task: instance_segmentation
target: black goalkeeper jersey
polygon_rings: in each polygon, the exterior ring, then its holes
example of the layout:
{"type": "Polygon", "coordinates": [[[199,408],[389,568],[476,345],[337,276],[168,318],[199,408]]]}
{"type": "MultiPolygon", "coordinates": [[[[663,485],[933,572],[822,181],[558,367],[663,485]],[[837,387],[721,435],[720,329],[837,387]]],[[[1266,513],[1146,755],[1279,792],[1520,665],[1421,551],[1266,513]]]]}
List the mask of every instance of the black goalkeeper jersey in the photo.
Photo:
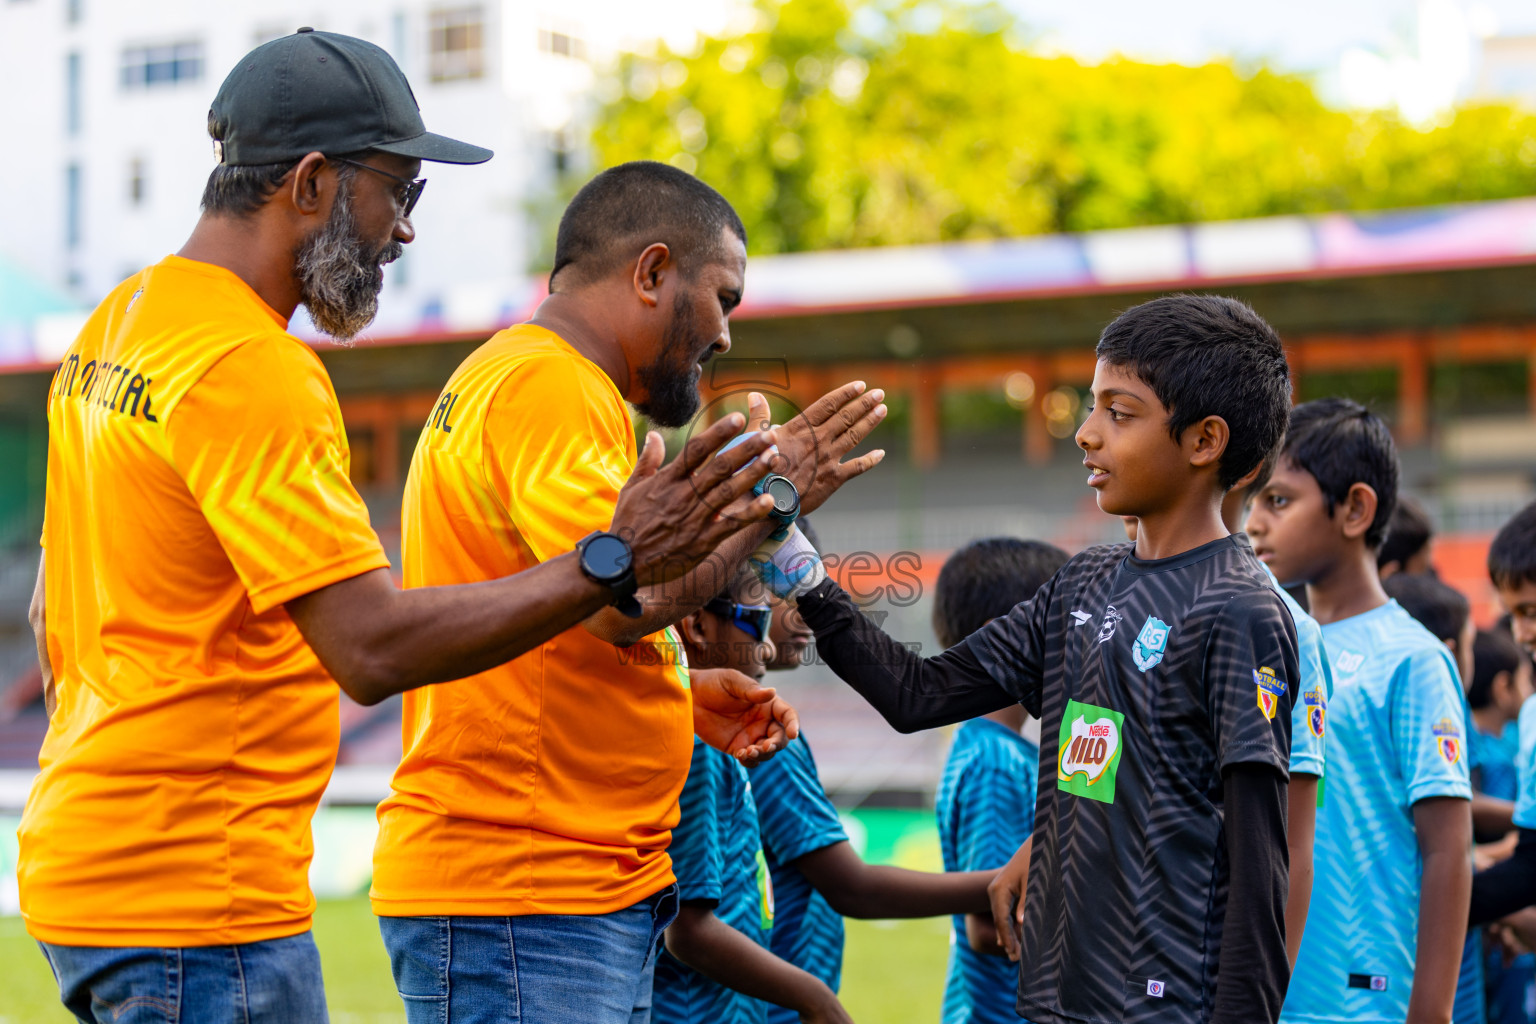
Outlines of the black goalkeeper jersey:
{"type": "Polygon", "coordinates": [[[1251,932],[1227,944],[1244,947],[1244,971],[1270,979],[1249,979],[1250,997],[1225,996],[1226,1016],[1256,1022],[1277,1014],[1286,978],[1283,922],[1285,880],[1283,785],[1289,759],[1291,712],[1298,666],[1295,626],[1244,537],[1238,535],[1157,562],[1135,559],[1130,544],[1090,549],[1070,561],[1032,598],[938,657],[923,659],[878,632],[830,583],[801,599],[801,612],[816,632],[819,654],[900,728],[920,728],[968,718],[1016,699],[1041,720],[1040,777],[1032,859],[1026,895],[1018,1012],[1034,1024],[1202,1024],[1213,1019],[1227,911],[1232,839],[1224,832],[1229,767],[1250,764],[1276,780],[1269,803],[1279,803],[1252,858],[1261,861],[1251,932]]]}

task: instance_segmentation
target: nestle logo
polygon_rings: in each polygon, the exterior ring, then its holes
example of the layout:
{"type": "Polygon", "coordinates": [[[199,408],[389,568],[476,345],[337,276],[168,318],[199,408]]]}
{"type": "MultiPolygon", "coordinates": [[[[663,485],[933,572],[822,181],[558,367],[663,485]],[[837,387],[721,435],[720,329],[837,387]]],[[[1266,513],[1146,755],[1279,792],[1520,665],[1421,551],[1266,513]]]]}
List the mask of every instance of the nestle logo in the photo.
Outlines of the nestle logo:
{"type": "Polygon", "coordinates": [[[1098,723],[1089,726],[1089,735],[1093,737],[1106,737],[1110,735],[1110,730],[1107,724],[1098,723]]]}

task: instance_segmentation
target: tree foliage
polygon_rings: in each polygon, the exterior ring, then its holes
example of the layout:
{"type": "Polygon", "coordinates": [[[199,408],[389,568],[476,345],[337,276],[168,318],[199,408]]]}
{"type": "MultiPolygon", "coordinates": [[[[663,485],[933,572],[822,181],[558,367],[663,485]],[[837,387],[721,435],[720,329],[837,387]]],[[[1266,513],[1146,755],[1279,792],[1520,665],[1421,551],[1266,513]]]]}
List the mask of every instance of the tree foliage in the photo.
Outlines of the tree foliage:
{"type": "Polygon", "coordinates": [[[1023,27],[1001,7],[951,0],[758,0],[756,27],[733,37],[703,40],[695,54],[628,55],[621,62],[591,141],[600,166],[640,157],[672,161],[721,189],[742,214],[754,253],[980,238],[1343,209],[1371,209],[1504,197],[1536,192],[1536,116],[1504,105],[1466,106],[1439,125],[1420,130],[1387,113],[1351,113],[1328,107],[1304,77],[1221,62],[1195,67],[1114,60],[1093,66],[1030,52],[1023,27]]]}

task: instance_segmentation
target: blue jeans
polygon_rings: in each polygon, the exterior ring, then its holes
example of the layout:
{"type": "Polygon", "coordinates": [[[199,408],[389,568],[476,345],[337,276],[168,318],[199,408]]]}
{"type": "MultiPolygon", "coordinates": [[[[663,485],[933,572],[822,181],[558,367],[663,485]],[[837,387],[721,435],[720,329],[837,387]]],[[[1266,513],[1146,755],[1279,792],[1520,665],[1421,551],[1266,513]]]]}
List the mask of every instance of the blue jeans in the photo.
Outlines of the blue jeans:
{"type": "Polygon", "coordinates": [[[664,930],[677,915],[676,886],[671,887],[626,909],[603,915],[380,917],[379,924],[409,1024],[645,1024],[649,1021],[655,962],[664,930]]]}
{"type": "Polygon", "coordinates": [[[326,1024],[328,1019],[318,952],[310,932],[295,936],[239,945],[177,948],[141,947],[83,947],[39,943],[58,982],[61,1001],[83,1024],[326,1024]]]}

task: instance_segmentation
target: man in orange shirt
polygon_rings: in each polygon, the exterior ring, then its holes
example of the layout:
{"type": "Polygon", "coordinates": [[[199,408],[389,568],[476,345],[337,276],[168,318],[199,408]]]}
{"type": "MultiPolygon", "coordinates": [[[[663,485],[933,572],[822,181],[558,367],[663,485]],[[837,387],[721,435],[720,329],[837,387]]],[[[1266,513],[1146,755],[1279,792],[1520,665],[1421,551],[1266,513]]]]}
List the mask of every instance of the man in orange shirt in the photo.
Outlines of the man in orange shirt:
{"type": "MultiPolygon", "coordinates": [[[[20,830],[21,912],[55,970],[64,1004],[82,1021],[313,1022],[327,1019],[318,961],[310,936],[310,820],[334,764],[338,738],[338,684],[362,703],[502,665],[644,586],[697,562],[745,521],[766,515],[768,501],[736,501],[762,473],[771,434],[753,434],[749,455],[710,457],[745,421],[721,424],[665,469],[653,435],[600,531],[511,579],[399,592],[348,472],[348,451],[336,398],[320,359],[285,328],[299,301],[323,330],[345,341],[373,318],[384,265],[415,237],[408,217],[421,191],[420,160],[481,163],[491,152],[425,132],[405,77],[383,51],[360,40],[305,29],[252,51],[222,86],[208,120],[220,159],[203,196],[204,214],[183,250],[129,278],[101,303],[65,357],[49,392],[50,443],[43,557],[33,612],[52,719],[20,830]]],[[[747,757],[783,741],[762,693],[698,695],[747,757]]]]}
{"type": "MultiPolygon", "coordinates": [[[[482,685],[417,690],[404,698],[402,761],[380,811],[372,899],[410,1021],[623,1024],[647,1019],[657,941],[678,908],[667,850],[693,748],[689,674],[673,624],[704,605],[769,532],[766,523],[724,541],[714,557],[674,585],[642,589],[629,614],[607,608],[520,659],[485,672],[482,685]]],[[[626,399],[660,426],[683,427],[698,410],[700,365],[730,347],[728,318],[744,290],[745,231],[730,204],[708,185],[668,165],[640,161],[605,170],[579,191],[560,220],[550,295],[531,322],[499,332],[455,370],[438,403],[446,412],[420,435],[406,487],[402,521],[402,558],[407,586],[470,583],[536,567],[606,520],[636,452],[626,399]]],[[[840,461],[884,416],[883,394],[854,383],[834,391],[775,432],[784,473],[796,484],[804,512],[816,508],[845,481],[877,464],[883,452],[840,461]]],[[[768,403],[757,396],[748,419],[764,426],[768,403]]]]}

